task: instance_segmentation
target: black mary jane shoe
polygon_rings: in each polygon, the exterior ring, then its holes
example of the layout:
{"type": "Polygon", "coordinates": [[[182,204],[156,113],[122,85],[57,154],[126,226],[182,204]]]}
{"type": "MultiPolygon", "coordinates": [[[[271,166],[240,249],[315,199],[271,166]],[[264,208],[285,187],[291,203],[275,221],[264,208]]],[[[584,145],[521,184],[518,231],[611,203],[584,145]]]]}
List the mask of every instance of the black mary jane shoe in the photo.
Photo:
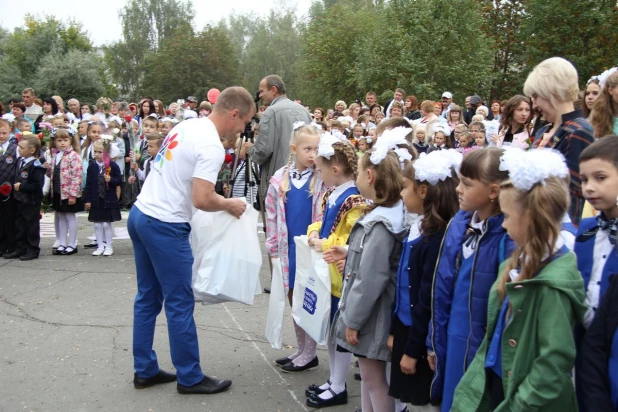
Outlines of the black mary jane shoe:
{"type": "Polygon", "coordinates": [[[360,373],[355,373],[354,375],[354,379],[358,381],[362,381],[362,378],[360,373]]]}
{"type": "Polygon", "coordinates": [[[295,373],[302,372],[308,370],[312,370],[317,369],[319,364],[318,358],[317,356],[311,361],[303,366],[295,366],[292,361],[288,363],[281,367],[281,371],[288,373],[295,373]]]}
{"type": "Polygon", "coordinates": [[[98,248],[98,244],[96,240],[93,241],[89,243],[84,245],[84,248],[88,249],[91,248],[98,248]]]}
{"type": "Polygon", "coordinates": [[[280,366],[283,366],[290,362],[292,362],[292,359],[285,357],[286,358],[282,358],[275,360],[275,363],[280,366]]]}
{"type": "Polygon", "coordinates": [[[142,389],[150,387],[159,384],[169,383],[173,382],[177,380],[176,374],[169,373],[162,370],[158,370],[160,371],[155,376],[148,378],[142,378],[137,375],[137,373],[134,374],[134,387],[137,389],[142,389]]]}
{"type": "Polygon", "coordinates": [[[63,252],[60,253],[63,255],[70,255],[74,254],[78,252],[78,247],[75,247],[75,248],[68,246],[70,247],[66,247],[63,252]]]}
{"type": "Polygon", "coordinates": [[[52,249],[52,254],[55,255],[63,255],[66,249],[66,247],[62,245],[55,249],[52,249]]]}
{"type": "Polygon", "coordinates": [[[329,388],[328,391],[330,391],[333,396],[332,398],[325,400],[318,396],[314,396],[307,398],[306,403],[309,407],[318,408],[323,408],[332,406],[343,405],[348,403],[348,398],[347,389],[337,395],[333,390],[329,388]]]}
{"type": "MultiPolygon", "coordinates": [[[[305,394],[307,397],[311,397],[313,395],[319,395],[328,389],[321,389],[319,385],[313,384],[312,384],[306,389],[305,394]]],[[[330,379],[326,381],[330,386],[331,382],[330,379]]]]}

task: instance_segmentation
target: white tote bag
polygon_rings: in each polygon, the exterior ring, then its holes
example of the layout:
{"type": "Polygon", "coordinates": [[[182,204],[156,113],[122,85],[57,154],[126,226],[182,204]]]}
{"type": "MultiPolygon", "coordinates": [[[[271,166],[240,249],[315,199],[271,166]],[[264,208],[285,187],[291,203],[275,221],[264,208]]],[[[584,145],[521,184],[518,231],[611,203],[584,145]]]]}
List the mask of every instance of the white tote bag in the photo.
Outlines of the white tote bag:
{"type": "Polygon", "coordinates": [[[286,293],[285,295],[280,258],[272,259],[272,264],[273,270],[272,274],[271,289],[269,300],[268,314],[265,331],[266,338],[274,349],[281,349],[283,336],[282,331],[286,300],[286,293]]]}
{"type": "Polygon", "coordinates": [[[192,283],[195,299],[205,304],[212,304],[226,302],[237,302],[252,306],[255,294],[260,294],[261,288],[259,280],[259,274],[262,262],[262,257],[257,230],[258,212],[249,206],[239,220],[226,212],[207,212],[199,211],[195,213],[191,222],[191,244],[194,258],[192,283]]]}
{"type": "Polygon", "coordinates": [[[294,237],[296,245],[296,275],[293,296],[292,315],[297,324],[305,330],[318,344],[323,345],[327,343],[331,306],[331,282],[328,264],[324,260],[322,254],[315,251],[308,244],[307,236],[294,237]]]}

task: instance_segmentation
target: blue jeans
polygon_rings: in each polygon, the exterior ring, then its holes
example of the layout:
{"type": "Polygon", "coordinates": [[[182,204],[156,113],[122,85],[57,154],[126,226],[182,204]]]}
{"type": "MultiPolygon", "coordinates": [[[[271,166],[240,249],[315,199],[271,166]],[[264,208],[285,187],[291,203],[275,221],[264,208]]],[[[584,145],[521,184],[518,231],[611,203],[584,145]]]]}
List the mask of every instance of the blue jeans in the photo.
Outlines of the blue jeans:
{"type": "Polygon", "coordinates": [[[177,371],[178,384],[189,386],[199,383],[204,377],[200,367],[199,348],[195,322],[193,317],[194,307],[194,297],[191,284],[193,258],[189,238],[191,228],[189,223],[166,223],[146,215],[134,206],[131,210],[128,221],[128,230],[133,244],[137,276],[137,293],[134,304],[134,319],[133,342],[134,367],[138,376],[145,378],[154,377],[159,371],[157,359],[153,346],[156,318],[165,302],[165,310],[168,323],[168,330],[172,362],[177,371]]]}

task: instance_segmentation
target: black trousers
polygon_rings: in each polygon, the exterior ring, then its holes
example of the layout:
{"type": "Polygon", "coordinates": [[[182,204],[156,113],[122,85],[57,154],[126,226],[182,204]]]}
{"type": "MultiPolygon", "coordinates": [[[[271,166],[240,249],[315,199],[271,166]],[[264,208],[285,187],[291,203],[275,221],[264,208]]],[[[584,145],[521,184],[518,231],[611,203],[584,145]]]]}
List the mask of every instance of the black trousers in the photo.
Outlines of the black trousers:
{"type": "Polygon", "coordinates": [[[14,252],[16,245],[16,238],[15,215],[16,208],[15,201],[11,196],[7,201],[0,201],[0,253],[9,252],[14,252]]]}
{"type": "Polygon", "coordinates": [[[34,255],[38,256],[40,251],[39,245],[40,243],[40,204],[28,204],[20,202],[16,202],[16,214],[15,223],[17,230],[16,251],[21,254],[34,255]]]}

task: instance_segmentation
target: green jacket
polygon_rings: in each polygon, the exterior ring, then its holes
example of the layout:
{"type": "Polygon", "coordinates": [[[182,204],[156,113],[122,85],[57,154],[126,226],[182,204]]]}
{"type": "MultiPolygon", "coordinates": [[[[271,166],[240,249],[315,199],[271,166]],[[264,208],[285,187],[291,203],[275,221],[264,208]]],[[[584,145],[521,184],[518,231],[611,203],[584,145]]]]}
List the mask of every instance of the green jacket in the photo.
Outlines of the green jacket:
{"type": "MultiPolygon", "coordinates": [[[[576,352],[573,331],[574,324],[581,321],[586,310],[584,284],[577,268],[576,257],[572,252],[551,261],[534,279],[507,283],[507,294],[512,305],[511,318],[504,330],[501,343],[503,380],[505,399],[495,411],[547,411],[566,412],[578,410],[573,383],[569,375],[573,368],[576,352]]],[[[469,412],[474,411],[490,411],[490,393],[487,389],[485,364],[488,347],[495,330],[501,307],[501,301],[496,288],[498,281],[493,286],[489,295],[487,333],[473,361],[457,387],[451,411],[469,412]]],[[[510,259],[500,266],[501,274],[510,259]]]]}

